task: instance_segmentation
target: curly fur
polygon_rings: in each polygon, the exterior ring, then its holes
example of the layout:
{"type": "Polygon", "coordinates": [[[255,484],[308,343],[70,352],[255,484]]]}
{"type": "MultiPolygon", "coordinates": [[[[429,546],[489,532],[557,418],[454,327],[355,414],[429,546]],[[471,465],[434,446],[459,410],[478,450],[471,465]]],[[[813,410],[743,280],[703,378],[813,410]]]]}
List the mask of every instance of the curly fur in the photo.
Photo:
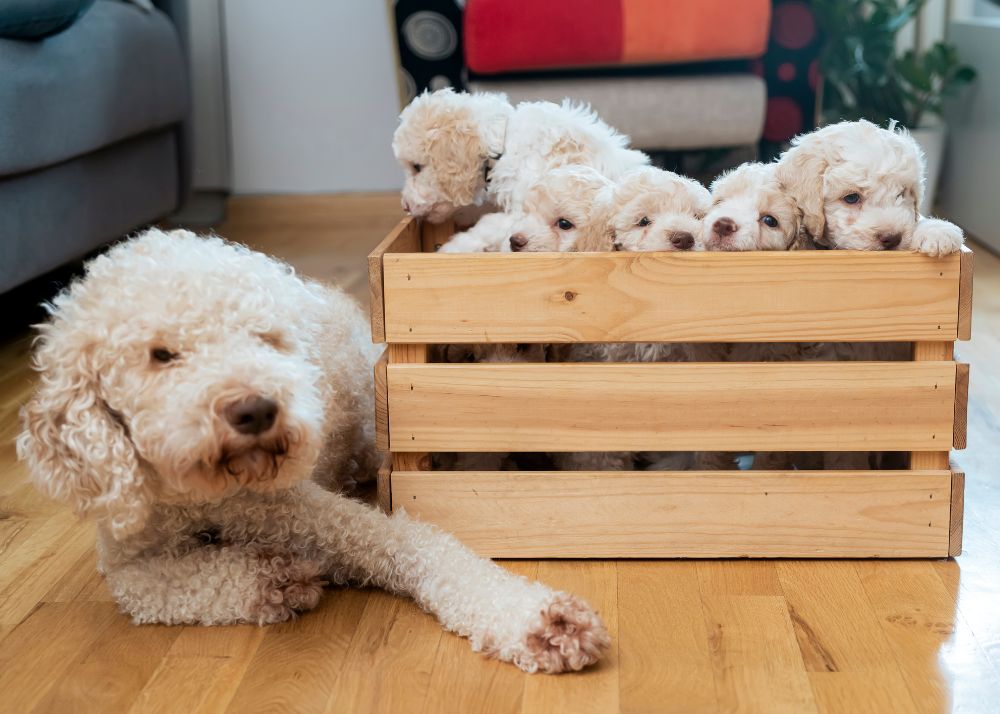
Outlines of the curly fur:
{"type": "Polygon", "coordinates": [[[595,612],[570,596],[515,576],[470,552],[450,536],[399,513],[391,517],[319,486],[374,473],[372,368],[376,350],[367,340],[367,324],[358,307],[341,291],[296,277],[289,266],[220,239],[151,230],[87,264],[86,275],[53,301],[50,321],[41,326],[35,357],[40,383],[24,412],[17,448],[41,490],[98,519],[98,564],[117,603],[138,623],[276,623],[315,606],[326,583],[372,584],[412,597],[450,630],[470,638],[474,649],[485,650],[530,672],[577,669],[596,660],[607,647],[607,634],[595,612]],[[227,404],[251,394],[268,396],[279,406],[274,424],[254,435],[240,434],[225,418],[227,404]]]}
{"type": "Polygon", "coordinates": [[[818,244],[837,249],[878,250],[890,249],[913,250],[936,256],[958,251],[964,239],[960,228],[945,221],[923,218],[918,211],[924,187],[924,158],[918,145],[905,130],[883,129],[865,120],[833,124],[796,138],[777,164],[776,176],[780,184],[795,200],[803,214],[803,227],[809,237],[818,244]]]}
{"type": "Polygon", "coordinates": [[[648,163],[648,156],[628,148],[628,139],[604,123],[590,108],[567,101],[560,106],[549,102],[524,102],[513,108],[502,93],[457,93],[449,88],[416,97],[403,111],[393,139],[393,152],[407,175],[402,195],[403,208],[413,215],[439,223],[464,206],[492,203],[505,212],[520,207],[529,188],[549,169],[576,164],[590,166],[612,180],[629,169],[648,163]]]}
{"type": "Polygon", "coordinates": [[[626,173],[616,183],[612,200],[612,208],[608,219],[613,246],[616,250],[639,251],[700,250],[703,246],[701,222],[710,204],[710,192],[697,181],[672,172],[652,167],[641,167],[626,173]]]}

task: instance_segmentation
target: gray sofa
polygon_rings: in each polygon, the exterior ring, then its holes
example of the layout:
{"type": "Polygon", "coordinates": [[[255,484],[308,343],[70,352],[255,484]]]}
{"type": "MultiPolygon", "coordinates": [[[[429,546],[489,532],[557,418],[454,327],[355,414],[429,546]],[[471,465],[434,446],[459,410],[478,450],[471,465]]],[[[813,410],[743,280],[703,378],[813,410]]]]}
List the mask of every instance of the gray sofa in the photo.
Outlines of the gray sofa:
{"type": "Polygon", "coordinates": [[[183,199],[190,180],[187,133],[189,110],[188,76],[180,29],[185,27],[183,0],[157,0],[153,11],[119,0],[98,0],[65,29],[41,39],[16,39],[0,36],[0,294],[175,211],[183,199]]]}

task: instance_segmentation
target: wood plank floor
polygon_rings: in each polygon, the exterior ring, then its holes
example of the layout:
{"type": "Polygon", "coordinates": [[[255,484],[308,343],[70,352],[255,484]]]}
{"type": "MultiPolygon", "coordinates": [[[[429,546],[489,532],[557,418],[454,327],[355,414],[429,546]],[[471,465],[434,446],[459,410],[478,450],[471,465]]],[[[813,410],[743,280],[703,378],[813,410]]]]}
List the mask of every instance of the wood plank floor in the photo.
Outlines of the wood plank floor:
{"type": "MultiPolygon", "coordinates": [[[[409,602],[377,591],[331,590],[318,609],[290,623],[266,628],[135,627],[117,612],[95,570],[93,527],[35,493],[13,453],[18,408],[31,390],[27,337],[0,343],[0,712],[107,712],[127,711],[464,712],[996,712],[1000,690],[1000,488],[995,467],[1000,455],[1000,258],[978,251],[973,342],[959,344],[958,356],[972,364],[968,450],[955,455],[967,475],[965,553],[955,561],[525,561],[504,563],[511,570],[581,594],[601,609],[614,637],[614,649],[602,665],[584,673],[557,677],[524,675],[510,665],[485,660],[409,602]]],[[[230,218],[218,233],[286,258],[304,273],[336,281],[365,300],[365,254],[398,219],[397,196],[360,195],[339,197],[243,198],[232,201],[230,218]]]]}

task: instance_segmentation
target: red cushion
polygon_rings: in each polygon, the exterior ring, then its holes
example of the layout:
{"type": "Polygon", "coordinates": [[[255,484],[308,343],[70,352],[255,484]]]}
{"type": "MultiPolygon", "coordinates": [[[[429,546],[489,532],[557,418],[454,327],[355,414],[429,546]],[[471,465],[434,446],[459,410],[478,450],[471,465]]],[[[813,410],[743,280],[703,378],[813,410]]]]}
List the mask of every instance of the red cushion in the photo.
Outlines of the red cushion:
{"type": "Polygon", "coordinates": [[[475,72],[482,74],[527,70],[589,66],[612,66],[626,64],[657,64],[761,57],[766,49],[770,20],[771,0],[467,0],[464,16],[464,37],[466,65],[475,72]]]}

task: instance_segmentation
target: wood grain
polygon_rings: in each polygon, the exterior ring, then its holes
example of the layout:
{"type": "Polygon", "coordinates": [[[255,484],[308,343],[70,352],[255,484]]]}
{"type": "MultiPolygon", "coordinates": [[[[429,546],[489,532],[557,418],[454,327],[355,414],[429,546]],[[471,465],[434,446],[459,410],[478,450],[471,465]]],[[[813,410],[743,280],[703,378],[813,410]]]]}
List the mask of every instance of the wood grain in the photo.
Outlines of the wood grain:
{"type": "Polygon", "coordinates": [[[938,259],[908,253],[802,251],[785,253],[671,253],[419,255],[387,254],[383,257],[386,337],[391,342],[434,343],[488,342],[805,341],[957,339],[959,255],[938,259]]]}
{"type": "Polygon", "coordinates": [[[367,257],[370,298],[370,309],[372,340],[376,343],[385,342],[383,276],[383,256],[387,253],[419,250],[419,223],[408,217],[401,220],[378,246],[367,257]]]}
{"type": "Polygon", "coordinates": [[[757,472],[745,474],[710,472],[393,472],[393,505],[452,532],[470,547],[489,557],[617,557],[945,557],[948,551],[950,471],[792,472],[757,472]]]}
{"type": "Polygon", "coordinates": [[[968,409],[970,365],[966,363],[957,363],[954,425],[952,446],[957,449],[965,449],[967,445],[968,409]]]}
{"type": "Polygon", "coordinates": [[[963,246],[960,255],[960,275],[958,317],[958,332],[957,339],[966,341],[971,339],[973,295],[974,254],[967,246],[963,246]]]}
{"type": "Polygon", "coordinates": [[[612,364],[396,364],[394,359],[388,367],[390,443],[393,452],[457,451],[736,450],[932,450],[950,445],[953,431],[955,363],[898,363],[612,364]]]}
{"type": "Polygon", "coordinates": [[[963,546],[965,486],[965,473],[960,471],[953,471],[951,479],[950,504],[949,556],[954,557],[961,555],[963,546]]]}
{"type": "Polygon", "coordinates": [[[389,356],[387,348],[374,366],[375,414],[375,427],[376,449],[386,452],[389,448],[388,409],[387,368],[389,356]]]}
{"type": "Polygon", "coordinates": [[[420,250],[424,253],[434,253],[455,234],[456,230],[454,221],[449,219],[443,223],[435,224],[425,221],[420,222],[421,243],[420,250]]]}
{"type": "MultiPolygon", "coordinates": [[[[953,415],[952,438],[945,443],[939,443],[942,450],[934,451],[926,450],[910,452],[910,469],[944,469],[949,468],[949,450],[954,437],[954,394],[952,400],[953,415]]],[[[939,362],[945,360],[953,360],[954,348],[954,343],[949,341],[926,341],[914,343],[912,357],[915,362],[939,362]]],[[[956,368],[955,383],[955,389],[957,394],[958,373],[956,368]]]]}
{"type": "MultiPolygon", "coordinates": [[[[389,344],[388,351],[390,365],[401,365],[427,363],[429,352],[427,345],[409,345],[389,344]]],[[[393,449],[392,460],[393,470],[428,470],[432,467],[430,454],[417,452],[407,453],[396,453],[401,450],[393,449]]]]}
{"type": "Polygon", "coordinates": [[[392,494],[391,487],[392,459],[391,455],[386,454],[380,467],[377,474],[376,494],[378,506],[385,514],[392,514],[392,494]]]}

